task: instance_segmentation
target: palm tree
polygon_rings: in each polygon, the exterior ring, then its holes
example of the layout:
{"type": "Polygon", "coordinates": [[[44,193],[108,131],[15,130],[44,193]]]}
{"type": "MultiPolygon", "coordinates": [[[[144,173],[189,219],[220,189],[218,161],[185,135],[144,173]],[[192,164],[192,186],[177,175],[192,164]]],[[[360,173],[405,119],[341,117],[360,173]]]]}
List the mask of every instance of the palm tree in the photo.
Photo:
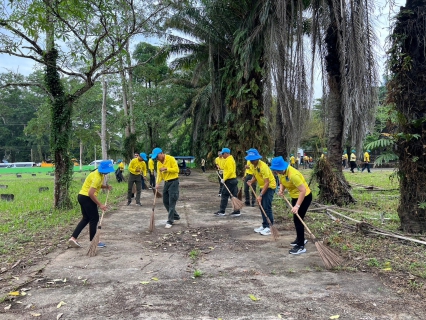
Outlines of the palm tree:
{"type": "Polygon", "coordinates": [[[375,41],[370,15],[372,2],[357,0],[346,3],[339,0],[316,0],[312,4],[314,14],[313,25],[313,36],[316,47],[323,58],[326,102],[326,110],[328,118],[328,150],[327,161],[331,166],[335,175],[331,177],[321,176],[322,179],[332,179],[328,181],[319,181],[321,186],[320,197],[323,201],[340,204],[354,201],[347,188],[347,184],[342,173],[341,156],[345,139],[350,137],[352,146],[360,151],[362,142],[374,119],[373,115],[377,102],[377,80],[373,50],[375,41]],[[323,42],[325,38],[325,49],[323,42]]]}
{"type": "Polygon", "coordinates": [[[391,46],[388,64],[391,72],[391,78],[387,85],[388,91],[388,101],[393,104],[398,113],[398,131],[395,135],[397,147],[396,151],[399,157],[398,168],[398,175],[400,179],[400,192],[401,196],[398,211],[402,229],[407,232],[426,233],[426,191],[425,187],[426,175],[425,169],[426,165],[426,93],[424,89],[426,85],[426,55],[424,49],[424,36],[426,32],[426,0],[406,0],[406,7],[401,7],[390,38],[391,46]]]}

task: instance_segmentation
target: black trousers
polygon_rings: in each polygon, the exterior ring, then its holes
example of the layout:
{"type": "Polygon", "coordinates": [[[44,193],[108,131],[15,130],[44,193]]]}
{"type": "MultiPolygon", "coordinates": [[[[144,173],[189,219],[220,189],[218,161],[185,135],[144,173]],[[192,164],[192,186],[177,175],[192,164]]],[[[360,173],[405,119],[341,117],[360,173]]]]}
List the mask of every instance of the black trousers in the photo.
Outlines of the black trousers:
{"type": "Polygon", "coordinates": [[[81,210],[83,217],[77,226],[72,235],[72,237],[77,239],[82,230],[89,224],[90,242],[96,234],[97,226],[99,219],[98,208],[95,202],[88,196],[83,195],[79,194],[78,197],[78,201],[81,207],[81,210]]]}
{"type": "Polygon", "coordinates": [[[129,173],[128,186],[128,194],[127,196],[128,202],[131,202],[132,196],[132,192],[133,184],[136,184],[136,191],[137,189],[136,198],[136,203],[140,203],[140,199],[142,184],[142,177],[140,174],[136,175],[129,173]]]}
{"type": "MultiPolygon", "coordinates": [[[[221,210],[219,211],[224,213],[226,209],[228,202],[228,198],[232,197],[228,191],[228,188],[232,195],[232,196],[237,197],[238,191],[238,180],[235,178],[232,179],[229,179],[225,181],[225,185],[227,186],[227,189],[224,185],[222,191],[221,196],[220,209],[221,210]]],[[[238,211],[234,211],[236,212],[240,212],[239,209],[238,211]]]]}
{"type": "MultiPolygon", "coordinates": [[[[297,245],[302,246],[304,246],[304,226],[297,216],[293,214],[294,225],[295,225],[297,237],[297,245]]],[[[299,217],[303,220],[310,205],[312,201],[312,193],[309,194],[309,195],[305,197],[298,211],[299,217]]],[[[292,198],[292,207],[296,204],[298,199],[292,198]]]]}

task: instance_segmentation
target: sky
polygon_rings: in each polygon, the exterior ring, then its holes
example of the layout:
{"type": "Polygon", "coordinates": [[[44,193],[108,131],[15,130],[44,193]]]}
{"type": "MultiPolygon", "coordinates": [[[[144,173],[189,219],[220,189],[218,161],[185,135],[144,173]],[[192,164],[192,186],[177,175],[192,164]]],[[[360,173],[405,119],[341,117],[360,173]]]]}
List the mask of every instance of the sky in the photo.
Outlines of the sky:
{"type": "MultiPolygon", "coordinates": [[[[395,5],[393,8],[393,12],[389,16],[389,11],[388,0],[374,0],[375,8],[374,15],[376,19],[375,28],[379,43],[377,50],[377,55],[379,71],[379,79],[381,80],[385,71],[384,67],[386,55],[386,45],[385,40],[389,33],[389,17],[395,16],[395,13],[399,11],[399,6],[404,5],[406,0],[394,0],[395,5]]],[[[10,56],[4,54],[0,54],[0,73],[4,73],[10,71],[19,73],[25,75],[27,75],[35,71],[37,65],[32,60],[10,56]]],[[[321,83],[321,79],[319,73],[316,73],[314,80],[314,98],[320,98],[322,94],[321,83]]],[[[139,38],[136,42],[144,41],[139,38]]]]}

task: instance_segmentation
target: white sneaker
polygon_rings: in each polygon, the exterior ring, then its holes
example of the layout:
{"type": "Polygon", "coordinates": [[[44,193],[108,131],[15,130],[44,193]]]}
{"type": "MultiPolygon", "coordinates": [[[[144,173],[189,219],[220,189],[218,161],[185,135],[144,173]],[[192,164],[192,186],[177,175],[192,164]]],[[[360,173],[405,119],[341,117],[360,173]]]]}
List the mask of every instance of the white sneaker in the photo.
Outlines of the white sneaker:
{"type": "Polygon", "coordinates": [[[254,232],[258,233],[262,232],[265,228],[262,226],[258,228],[256,228],[255,227],[254,232]]]}
{"type": "Polygon", "coordinates": [[[166,229],[167,227],[167,229],[172,227],[172,224],[167,223],[165,226],[166,229]]]}
{"type": "Polygon", "coordinates": [[[266,235],[264,236],[271,235],[271,231],[269,227],[265,228],[259,233],[262,235],[266,235]]]}

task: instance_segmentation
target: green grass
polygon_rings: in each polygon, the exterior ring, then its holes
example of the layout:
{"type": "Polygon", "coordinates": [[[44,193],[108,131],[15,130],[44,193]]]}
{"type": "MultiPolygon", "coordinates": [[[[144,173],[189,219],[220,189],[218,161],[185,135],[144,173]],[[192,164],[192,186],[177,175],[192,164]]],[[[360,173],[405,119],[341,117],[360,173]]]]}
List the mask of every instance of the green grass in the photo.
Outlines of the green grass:
{"type": "Polygon", "coordinates": [[[198,270],[194,270],[193,275],[194,278],[200,277],[204,274],[203,273],[202,271],[197,269],[198,270]]]}
{"type": "MultiPolygon", "coordinates": [[[[39,241],[55,244],[62,238],[70,237],[70,232],[81,217],[80,207],[77,201],[77,195],[87,174],[83,173],[74,173],[73,180],[69,192],[73,206],[71,210],[53,210],[54,177],[44,174],[38,174],[34,176],[30,173],[23,173],[21,178],[17,178],[15,174],[1,174],[0,185],[8,185],[8,189],[0,189],[0,194],[14,194],[14,201],[0,201],[0,250],[1,256],[0,263],[7,262],[27,252],[39,241]],[[39,187],[49,187],[48,191],[39,192],[39,187]]],[[[108,199],[108,206],[114,206],[126,191],[127,183],[118,184],[113,174],[109,174],[109,183],[114,188],[108,199]]],[[[102,203],[106,198],[106,193],[99,192],[98,197],[102,203]]]]}
{"type": "Polygon", "coordinates": [[[190,259],[194,261],[199,257],[200,251],[196,249],[194,249],[190,251],[189,255],[190,259]]]}

